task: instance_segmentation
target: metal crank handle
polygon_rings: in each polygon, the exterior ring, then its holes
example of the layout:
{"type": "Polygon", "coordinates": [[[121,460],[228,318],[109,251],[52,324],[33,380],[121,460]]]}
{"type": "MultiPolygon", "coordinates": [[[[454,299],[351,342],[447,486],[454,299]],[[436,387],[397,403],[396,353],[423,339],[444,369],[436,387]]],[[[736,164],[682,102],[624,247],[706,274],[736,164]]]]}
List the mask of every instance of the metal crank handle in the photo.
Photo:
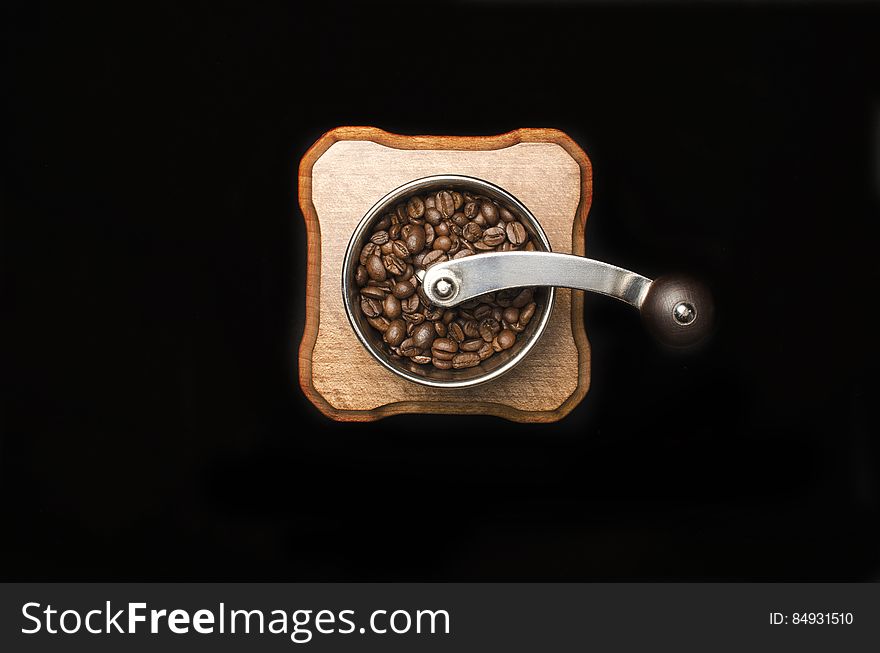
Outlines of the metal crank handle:
{"type": "Polygon", "coordinates": [[[662,276],[653,281],[634,272],[596,260],[567,254],[540,252],[506,252],[482,254],[435,264],[425,271],[422,281],[424,293],[432,304],[446,309],[488,293],[525,286],[556,286],[595,292],[615,298],[638,308],[647,329],[662,343],[675,347],[684,347],[698,342],[710,331],[714,316],[714,308],[711,295],[703,284],[689,277],[674,275],[662,276]]]}

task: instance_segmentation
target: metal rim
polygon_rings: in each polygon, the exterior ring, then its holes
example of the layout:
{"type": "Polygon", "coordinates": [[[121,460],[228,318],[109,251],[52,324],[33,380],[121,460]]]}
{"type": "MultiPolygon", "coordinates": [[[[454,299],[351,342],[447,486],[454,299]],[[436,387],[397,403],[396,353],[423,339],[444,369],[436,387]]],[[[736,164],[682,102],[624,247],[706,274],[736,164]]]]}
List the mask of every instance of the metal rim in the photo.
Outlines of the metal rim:
{"type": "Polygon", "coordinates": [[[355,309],[349,300],[351,282],[349,273],[353,257],[359,254],[358,247],[373,222],[399,200],[430,186],[445,184],[461,186],[504,200],[530,223],[546,251],[552,251],[549,240],[538,221],[529,209],[513,195],[496,185],[481,179],[463,175],[443,174],[424,177],[406,183],[388,193],[372,206],[358,224],[350,240],[343,259],[341,288],[347,317],[360,343],[385,368],[402,377],[419,384],[439,388],[462,388],[475,386],[496,379],[510,370],[522,361],[534,347],[545,331],[555,302],[555,288],[547,287],[547,301],[538,325],[531,337],[524,343],[520,351],[508,361],[496,369],[474,378],[461,380],[440,380],[423,377],[393,366],[382,353],[377,351],[364,334],[353,313],[355,309]]]}

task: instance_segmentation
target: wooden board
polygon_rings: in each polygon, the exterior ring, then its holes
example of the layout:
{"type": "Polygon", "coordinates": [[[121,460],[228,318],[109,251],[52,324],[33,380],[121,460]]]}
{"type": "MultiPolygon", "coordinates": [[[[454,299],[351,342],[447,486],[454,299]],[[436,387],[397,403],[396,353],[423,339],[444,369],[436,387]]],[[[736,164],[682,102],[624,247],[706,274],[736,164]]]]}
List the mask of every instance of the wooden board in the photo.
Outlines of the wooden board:
{"type": "Polygon", "coordinates": [[[437,389],[410,382],[384,368],[360,345],[346,317],[341,290],[342,264],[346,247],[357,224],[376,201],[407,181],[434,174],[453,173],[479,177],[506,189],[531,209],[549,237],[553,251],[584,255],[584,229],[592,194],[591,165],[586,155],[565,133],[550,129],[522,129],[491,137],[417,136],[396,135],[371,127],[340,127],[322,136],[305,154],[299,167],[299,199],[307,230],[308,248],[305,330],[299,352],[299,383],[309,400],[332,420],[367,421],[402,413],[488,414],[522,422],[553,422],[567,415],[586,395],[590,380],[590,350],[583,323],[583,292],[559,289],[549,324],[539,343],[518,366],[495,381],[467,389],[437,389]]]}

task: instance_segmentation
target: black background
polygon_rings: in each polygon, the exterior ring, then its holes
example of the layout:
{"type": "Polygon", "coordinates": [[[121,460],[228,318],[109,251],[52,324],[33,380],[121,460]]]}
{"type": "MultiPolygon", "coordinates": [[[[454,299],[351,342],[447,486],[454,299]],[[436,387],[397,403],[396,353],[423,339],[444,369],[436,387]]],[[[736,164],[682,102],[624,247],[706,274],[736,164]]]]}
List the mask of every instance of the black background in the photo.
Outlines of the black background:
{"type": "Polygon", "coordinates": [[[875,407],[877,354],[874,323],[880,110],[880,14],[875,6],[815,4],[689,6],[495,3],[359,7],[153,2],[98,9],[25,3],[7,10],[6,141],[3,241],[4,407],[2,444],[3,578],[26,580],[299,580],[868,579],[880,574],[880,451],[875,407]],[[406,133],[493,134],[524,126],[562,128],[589,153],[594,166],[594,203],[587,225],[587,253],[652,275],[683,269],[708,280],[716,294],[720,328],[705,350],[686,356],[665,354],[644,334],[631,308],[588,296],[585,320],[593,348],[592,387],[585,401],[560,424],[528,427],[491,418],[399,417],[364,425],[336,424],[322,417],[299,392],[295,356],[303,326],[305,234],[294,187],[298,159],[324,131],[351,123],[406,133]]]}

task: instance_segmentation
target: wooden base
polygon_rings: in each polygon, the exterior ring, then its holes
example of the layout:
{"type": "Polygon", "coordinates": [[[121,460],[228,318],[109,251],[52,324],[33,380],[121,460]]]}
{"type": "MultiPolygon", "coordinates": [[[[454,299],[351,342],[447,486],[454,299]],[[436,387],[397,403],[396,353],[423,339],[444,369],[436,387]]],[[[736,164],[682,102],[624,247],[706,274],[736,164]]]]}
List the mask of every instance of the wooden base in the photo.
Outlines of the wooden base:
{"type": "Polygon", "coordinates": [[[307,228],[308,248],[305,330],[299,353],[299,381],[306,396],[328,417],[342,421],[368,421],[402,413],[490,414],[521,422],[551,422],[563,418],[586,396],[590,380],[590,350],[583,323],[583,293],[560,288],[547,330],[528,357],[501,378],[473,388],[457,390],[430,388],[402,379],[379,365],[359,343],[346,316],[340,287],[344,253],[356,225],[376,201],[405,182],[432,174],[456,173],[482,178],[507,190],[529,207],[548,235],[553,251],[583,255],[585,223],[592,195],[591,165],[586,155],[564,132],[548,129],[523,129],[490,137],[403,136],[368,127],[340,127],[322,136],[303,157],[299,170],[299,200],[307,228]]]}

